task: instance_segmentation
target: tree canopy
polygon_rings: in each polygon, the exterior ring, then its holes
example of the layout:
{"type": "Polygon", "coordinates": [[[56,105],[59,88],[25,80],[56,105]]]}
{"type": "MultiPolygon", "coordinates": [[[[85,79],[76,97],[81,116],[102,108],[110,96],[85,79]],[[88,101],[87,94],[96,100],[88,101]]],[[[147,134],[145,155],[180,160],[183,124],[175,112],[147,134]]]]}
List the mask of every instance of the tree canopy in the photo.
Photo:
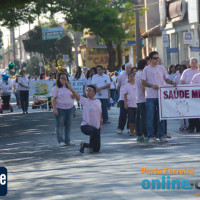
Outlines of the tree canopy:
{"type": "Polygon", "coordinates": [[[51,61],[58,59],[58,56],[61,54],[68,54],[70,59],[72,58],[72,47],[73,43],[71,38],[67,35],[66,34],[63,38],[50,40],[42,40],[42,28],[38,26],[37,25],[34,29],[28,32],[29,39],[27,40],[23,40],[24,46],[26,51],[31,53],[32,52],[37,52],[44,55],[45,57],[51,61]]]}
{"type": "MultiPolygon", "coordinates": [[[[127,37],[126,33],[130,32],[132,35],[132,32],[126,30],[126,26],[133,27],[134,25],[134,15],[133,13],[134,5],[131,0],[63,0],[39,0],[41,1],[33,0],[11,0],[9,5],[5,4],[7,6],[5,10],[0,6],[0,25],[9,27],[9,28],[18,26],[21,23],[27,22],[31,23],[37,18],[39,19],[40,15],[50,13],[50,18],[53,18],[56,13],[60,12],[65,15],[65,20],[72,29],[76,31],[81,31],[87,28],[95,35],[99,38],[104,41],[107,46],[108,51],[109,55],[109,67],[114,69],[115,61],[115,51],[113,47],[113,42],[118,45],[118,59],[122,56],[120,50],[123,40],[127,37]],[[126,24],[125,28],[121,25],[126,24]]],[[[56,52],[56,48],[52,48],[52,41],[49,41],[47,49],[49,49],[48,55],[56,52]]],[[[28,44],[28,41],[25,42],[26,49],[39,49],[35,43],[31,48],[28,44]]],[[[39,31],[39,29],[35,29],[35,31],[39,31]]],[[[121,62],[119,59],[119,66],[121,62]]],[[[42,45],[43,42],[40,41],[42,45]]],[[[41,47],[41,51],[43,51],[41,47]]]]}

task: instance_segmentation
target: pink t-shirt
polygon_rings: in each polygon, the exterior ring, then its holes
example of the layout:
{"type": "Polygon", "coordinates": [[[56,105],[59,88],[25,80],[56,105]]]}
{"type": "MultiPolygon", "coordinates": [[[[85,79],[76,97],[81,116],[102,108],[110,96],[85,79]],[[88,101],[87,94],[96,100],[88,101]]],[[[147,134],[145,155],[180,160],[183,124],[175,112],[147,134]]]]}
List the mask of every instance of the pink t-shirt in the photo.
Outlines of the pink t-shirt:
{"type": "Polygon", "coordinates": [[[176,75],[173,81],[177,83],[179,85],[180,85],[180,81],[181,75],[180,73],[176,73],[176,75]]]}
{"type": "Polygon", "coordinates": [[[185,82],[185,84],[190,84],[191,81],[194,76],[194,75],[199,73],[198,69],[194,70],[193,71],[190,67],[190,69],[183,70],[185,71],[183,72],[180,80],[185,82]]]}
{"type": "Polygon", "coordinates": [[[121,75],[120,76],[118,79],[118,85],[120,88],[120,95],[119,100],[124,100],[124,87],[127,82],[128,84],[128,75],[125,73],[124,73],[121,75]]]}
{"type": "Polygon", "coordinates": [[[139,70],[136,74],[135,77],[136,92],[136,103],[144,103],[145,101],[145,95],[142,89],[141,81],[142,79],[142,71],[139,70]]]}
{"type": "Polygon", "coordinates": [[[132,108],[136,108],[137,107],[136,100],[136,88],[135,84],[131,85],[133,84],[128,83],[126,85],[125,83],[124,90],[124,94],[127,94],[127,101],[128,107],[132,108]]]}
{"type": "Polygon", "coordinates": [[[68,88],[64,87],[58,88],[60,87],[54,86],[52,89],[51,95],[52,97],[56,97],[56,107],[60,109],[68,109],[72,108],[74,103],[74,99],[72,97],[72,93],[68,88]]]}
{"type": "MultiPolygon", "coordinates": [[[[157,67],[153,67],[150,65],[144,68],[142,76],[142,80],[144,80],[148,83],[154,85],[162,86],[167,84],[166,83],[165,80],[169,77],[166,70],[163,66],[159,65],[155,66],[157,67]]],[[[153,88],[146,87],[145,97],[148,98],[158,98],[158,90],[153,89],[153,88]]]]}
{"type": "Polygon", "coordinates": [[[200,84],[200,73],[196,74],[195,74],[191,81],[191,84],[200,84]]]}
{"type": "Polygon", "coordinates": [[[88,125],[96,127],[98,129],[100,128],[100,124],[102,111],[101,106],[101,101],[98,99],[92,100],[88,98],[86,98],[82,96],[80,96],[80,98],[79,103],[83,105],[83,110],[82,114],[83,120],[81,124],[82,125],[88,125]]]}

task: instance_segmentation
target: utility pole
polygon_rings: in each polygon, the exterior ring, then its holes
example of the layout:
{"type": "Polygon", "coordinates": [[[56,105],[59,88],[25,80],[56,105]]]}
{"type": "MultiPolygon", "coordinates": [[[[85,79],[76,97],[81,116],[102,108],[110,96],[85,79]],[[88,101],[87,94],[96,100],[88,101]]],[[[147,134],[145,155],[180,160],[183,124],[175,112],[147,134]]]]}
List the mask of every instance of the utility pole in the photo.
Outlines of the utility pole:
{"type": "MultiPolygon", "coordinates": [[[[148,21],[147,8],[147,0],[144,0],[145,12],[145,32],[149,31],[148,30],[148,21]]],[[[147,37],[146,39],[146,56],[150,55],[149,54],[149,41],[147,37]]]]}
{"type": "Polygon", "coordinates": [[[138,62],[141,58],[141,45],[140,30],[140,26],[139,13],[139,9],[137,5],[138,5],[138,1],[140,2],[140,0],[135,0],[134,1],[134,3],[136,7],[135,10],[135,30],[136,46],[136,63],[138,63],[138,62]]]}
{"type": "Polygon", "coordinates": [[[74,31],[74,41],[75,55],[75,64],[77,68],[78,66],[78,43],[77,39],[78,41],[77,33],[78,32],[74,31]]]}
{"type": "Polygon", "coordinates": [[[21,64],[22,60],[22,45],[21,44],[22,40],[21,39],[20,26],[19,27],[19,46],[20,60],[20,70],[22,68],[21,64]]]}

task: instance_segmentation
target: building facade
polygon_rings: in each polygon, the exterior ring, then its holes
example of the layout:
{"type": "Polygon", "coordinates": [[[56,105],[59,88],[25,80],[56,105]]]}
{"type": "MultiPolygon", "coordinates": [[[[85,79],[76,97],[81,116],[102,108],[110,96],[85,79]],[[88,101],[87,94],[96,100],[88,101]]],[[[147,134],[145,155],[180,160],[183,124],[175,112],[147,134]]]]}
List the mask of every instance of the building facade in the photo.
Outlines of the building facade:
{"type": "Polygon", "coordinates": [[[172,64],[179,64],[186,60],[188,60],[192,57],[196,57],[200,61],[199,32],[199,25],[200,19],[199,10],[200,0],[159,0],[160,21],[162,33],[163,53],[163,61],[166,67],[172,64]]]}

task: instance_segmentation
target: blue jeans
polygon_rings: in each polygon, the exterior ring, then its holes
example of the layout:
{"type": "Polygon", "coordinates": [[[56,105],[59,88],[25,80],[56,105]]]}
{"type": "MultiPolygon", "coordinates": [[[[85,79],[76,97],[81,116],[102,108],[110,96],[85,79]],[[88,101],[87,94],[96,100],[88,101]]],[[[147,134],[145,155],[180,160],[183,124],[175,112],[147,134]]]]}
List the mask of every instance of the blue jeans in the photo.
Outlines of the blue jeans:
{"type": "Polygon", "coordinates": [[[116,88],[114,96],[114,102],[117,102],[119,99],[119,92],[116,88]]]}
{"type": "Polygon", "coordinates": [[[136,118],[135,126],[136,132],[139,137],[143,135],[146,137],[147,137],[147,131],[146,127],[147,123],[145,122],[147,122],[146,115],[146,107],[145,102],[143,103],[137,103],[136,118]]]}
{"type": "Polygon", "coordinates": [[[73,107],[69,109],[57,109],[58,111],[58,115],[56,117],[56,131],[57,139],[58,143],[64,142],[65,144],[69,144],[70,142],[70,137],[71,129],[72,119],[73,107]]]}
{"type": "Polygon", "coordinates": [[[107,122],[108,120],[108,99],[107,98],[105,99],[98,99],[101,101],[102,107],[103,122],[107,122]]]}
{"type": "Polygon", "coordinates": [[[158,124],[158,137],[160,138],[164,136],[165,130],[165,121],[163,120],[160,121],[159,118],[159,111],[158,98],[147,98],[146,101],[147,123],[147,128],[148,138],[153,138],[154,136],[154,124],[153,126],[154,120],[154,116],[155,112],[157,114],[158,118],[157,122],[158,124]],[[155,111],[156,109],[156,112],[155,111]]]}

